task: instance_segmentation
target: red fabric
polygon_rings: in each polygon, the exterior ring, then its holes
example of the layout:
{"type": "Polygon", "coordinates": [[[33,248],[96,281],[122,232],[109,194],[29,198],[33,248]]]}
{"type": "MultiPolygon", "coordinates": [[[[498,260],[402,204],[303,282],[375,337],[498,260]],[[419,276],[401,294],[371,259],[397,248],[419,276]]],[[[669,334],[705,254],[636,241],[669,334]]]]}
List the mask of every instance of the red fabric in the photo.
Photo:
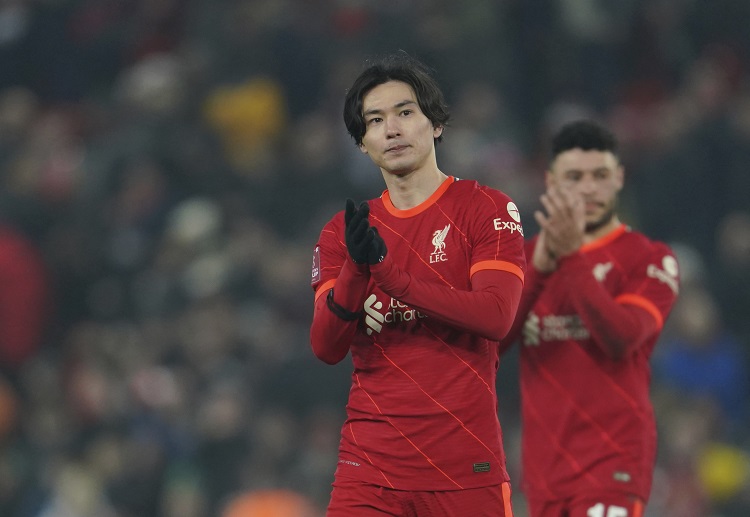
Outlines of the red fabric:
{"type": "MultiPolygon", "coordinates": [[[[509,329],[516,311],[523,285],[519,278],[505,271],[482,270],[472,276],[472,291],[459,291],[436,284],[425,283],[411,278],[410,274],[400,271],[387,257],[385,262],[388,272],[380,275],[392,275],[394,285],[405,284],[409,287],[394,288],[401,294],[397,296],[389,291],[392,296],[429,316],[436,317],[460,329],[497,341],[505,336],[509,329]]],[[[348,322],[342,320],[327,308],[327,293],[322,293],[316,298],[311,335],[311,345],[316,356],[328,364],[335,364],[341,361],[348,353],[351,340],[357,327],[357,321],[348,322]]],[[[348,310],[353,311],[363,305],[369,273],[352,273],[353,263],[349,261],[352,267],[345,266],[335,285],[339,286],[334,292],[334,300],[348,310]]]]}
{"type": "Polygon", "coordinates": [[[564,280],[576,311],[592,335],[592,342],[596,345],[610,358],[618,360],[633,353],[645,344],[650,339],[654,338],[661,329],[661,322],[654,319],[651,314],[634,305],[622,305],[606,291],[591,273],[592,266],[583,253],[577,253],[563,259],[560,264],[560,275],[564,280]]]}
{"type": "MultiPolygon", "coordinates": [[[[329,364],[335,364],[344,359],[348,353],[350,344],[357,329],[358,321],[344,321],[333,313],[326,305],[327,292],[316,293],[316,297],[313,320],[311,327],[311,345],[316,357],[329,364]]],[[[333,286],[338,284],[334,291],[334,301],[347,310],[354,312],[361,310],[367,290],[369,279],[369,271],[365,268],[356,266],[351,260],[344,257],[343,264],[339,269],[338,282],[329,284],[333,286]]],[[[328,287],[322,289],[327,291],[328,287]]]]}
{"type": "Polygon", "coordinates": [[[528,499],[528,517],[558,517],[564,515],[575,517],[606,517],[611,516],[636,517],[643,517],[644,504],[642,500],[629,494],[625,494],[620,492],[585,494],[563,500],[538,500],[528,499]]]}
{"type": "MultiPolygon", "coordinates": [[[[546,276],[530,270],[520,308],[508,340],[520,335],[521,346],[522,444],[523,490],[537,501],[569,498],[577,494],[612,491],[630,493],[647,500],[649,496],[656,449],[656,425],[649,396],[650,374],[649,359],[657,340],[661,324],[667,317],[676,298],[678,281],[676,262],[669,247],[635,232],[623,231],[615,239],[604,238],[588,245],[579,253],[563,260],[558,270],[546,276]],[[613,349],[627,352],[613,354],[613,349]]],[[[533,238],[526,249],[530,258],[534,243],[533,238]]]]}
{"type": "MultiPolygon", "coordinates": [[[[567,286],[568,294],[580,318],[592,334],[593,341],[609,358],[618,360],[634,352],[660,331],[662,326],[662,321],[656,319],[641,307],[630,304],[622,304],[603,288],[591,273],[592,267],[584,253],[576,253],[560,261],[558,275],[567,286]]],[[[527,314],[544,288],[549,275],[538,272],[529,264],[527,274],[527,286],[524,290],[518,312],[519,316],[527,314]]],[[[517,316],[501,347],[503,352],[520,336],[525,319],[517,316]]],[[[527,250],[528,257],[532,256],[533,246],[527,250]]]]}
{"type": "Polygon", "coordinates": [[[434,491],[414,491],[394,490],[374,485],[355,482],[337,483],[333,489],[330,503],[326,512],[326,517],[381,517],[389,515],[444,517],[468,516],[475,517],[513,517],[511,506],[511,491],[509,483],[466,490],[434,491]]]}
{"type": "Polygon", "coordinates": [[[541,273],[535,269],[531,263],[531,258],[533,255],[533,243],[537,239],[533,239],[531,246],[527,245],[525,253],[529,261],[525,276],[525,281],[516,315],[509,331],[500,344],[500,353],[502,354],[519,339],[525,322],[525,316],[529,313],[545,285],[546,281],[548,275],[541,273]]]}
{"type": "MultiPolygon", "coordinates": [[[[343,213],[337,214],[322,230],[317,247],[312,286],[316,291],[316,308],[311,329],[311,347],[322,360],[338,359],[344,350],[350,350],[354,369],[340,447],[336,482],[351,480],[402,490],[450,490],[496,485],[508,481],[498,419],[495,384],[498,361],[498,342],[476,333],[499,336],[508,330],[520,294],[525,261],[520,226],[502,225],[495,220],[510,221],[509,198],[501,192],[483,187],[472,181],[455,181],[437,196],[406,212],[387,205],[387,197],[370,201],[370,223],[377,227],[388,248],[388,262],[372,268],[364,292],[358,284],[365,279],[347,277],[348,261],[343,235],[343,213]],[[332,283],[338,304],[361,299],[362,318],[353,324],[332,318],[323,296],[332,283]],[[481,270],[471,276],[471,268],[482,263],[481,270]],[[373,277],[382,274],[383,290],[373,277]],[[403,297],[390,296],[386,290],[403,297]]],[[[348,311],[357,307],[344,305],[348,311]]]]}
{"type": "Polygon", "coordinates": [[[371,267],[372,275],[379,287],[387,294],[430,316],[436,317],[460,329],[494,340],[500,340],[506,335],[513,321],[513,316],[516,312],[523,285],[521,279],[507,271],[483,270],[474,274],[470,291],[457,290],[448,286],[422,281],[397,267],[388,254],[383,263],[371,267]]]}
{"type": "Polygon", "coordinates": [[[8,227],[0,227],[0,361],[5,368],[15,369],[36,352],[43,337],[48,310],[49,298],[46,269],[38,252],[27,239],[8,227]]]}

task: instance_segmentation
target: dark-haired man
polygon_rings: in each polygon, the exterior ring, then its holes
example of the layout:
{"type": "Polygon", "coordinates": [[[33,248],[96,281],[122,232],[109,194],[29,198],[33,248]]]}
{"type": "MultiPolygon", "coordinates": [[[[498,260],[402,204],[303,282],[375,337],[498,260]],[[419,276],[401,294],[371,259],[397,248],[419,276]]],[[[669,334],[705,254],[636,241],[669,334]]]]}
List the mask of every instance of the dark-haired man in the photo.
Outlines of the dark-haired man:
{"type": "Polygon", "coordinates": [[[435,143],[441,140],[449,116],[440,88],[424,65],[404,54],[395,54],[364,69],[347,93],[344,110],[345,125],[358,146],[378,167],[388,189],[379,197],[357,206],[351,201],[324,226],[314,251],[312,281],[316,298],[310,341],[315,355],[326,363],[337,364],[351,352],[354,367],[328,516],[511,517],[510,491],[497,408],[495,381],[498,364],[498,341],[508,333],[520,299],[525,269],[522,229],[516,206],[505,193],[442,173],[436,162],[435,143]]]}
{"type": "Polygon", "coordinates": [[[640,517],[649,496],[656,451],[656,424],[649,396],[650,371],[649,359],[660,332],[678,294],[679,279],[677,261],[667,245],[651,240],[622,223],[617,216],[617,199],[624,182],[624,169],[619,160],[616,139],[610,131],[591,121],[577,121],[564,126],[553,139],[552,159],[546,174],[547,191],[540,197],[544,209],[534,213],[541,232],[527,243],[528,266],[523,295],[513,328],[504,342],[504,348],[520,337],[522,418],[522,488],[529,503],[530,517],[640,517]]]}

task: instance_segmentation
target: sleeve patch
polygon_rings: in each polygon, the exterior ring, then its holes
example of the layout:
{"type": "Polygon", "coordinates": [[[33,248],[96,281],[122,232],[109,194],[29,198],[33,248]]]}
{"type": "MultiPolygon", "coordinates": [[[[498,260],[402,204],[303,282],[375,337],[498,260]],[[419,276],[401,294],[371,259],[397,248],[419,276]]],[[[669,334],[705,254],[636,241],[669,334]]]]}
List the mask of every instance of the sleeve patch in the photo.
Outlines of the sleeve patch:
{"type": "Polygon", "coordinates": [[[320,261],[320,247],[316,246],[313,253],[312,265],[311,278],[311,284],[314,285],[321,280],[320,261]]]}
{"type": "Polygon", "coordinates": [[[647,275],[664,283],[673,291],[676,296],[679,293],[678,266],[676,259],[669,255],[665,255],[662,261],[661,268],[658,266],[650,263],[647,268],[647,275]]]}

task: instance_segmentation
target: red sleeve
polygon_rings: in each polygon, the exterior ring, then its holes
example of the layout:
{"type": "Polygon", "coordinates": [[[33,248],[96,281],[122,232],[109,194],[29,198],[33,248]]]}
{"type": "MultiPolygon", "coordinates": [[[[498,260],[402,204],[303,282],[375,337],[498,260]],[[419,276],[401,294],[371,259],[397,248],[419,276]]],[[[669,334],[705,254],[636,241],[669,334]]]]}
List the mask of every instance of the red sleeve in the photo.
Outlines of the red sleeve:
{"type": "Polygon", "coordinates": [[[650,338],[660,331],[661,326],[650,311],[641,306],[633,304],[621,304],[607,292],[591,273],[591,266],[583,254],[576,253],[560,259],[558,270],[569,288],[568,292],[579,316],[591,333],[594,343],[609,357],[616,360],[626,357],[642,346],[650,338]]]}
{"type": "Polygon", "coordinates": [[[366,268],[360,269],[352,261],[347,261],[341,269],[339,277],[335,280],[335,284],[328,284],[320,287],[316,294],[314,311],[310,334],[312,350],[319,359],[329,364],[335,364],[341,361],[347,354],[357,328],[359,320],[345,321],[334,314],[328,307],[326,301],[329,289],[335,285],[334,294],[334,301],[347,310],[354,312],[363,305],[369,279],[369,275],[366,268]]]}
{"type": "Polygon", "coordinates": [[[534,304],[546,285],[546,281],[549,275],[541,273],[529,265],[526,272],[525,281],[523,290],[517,312],[510,330],[502,342],[499,349],[501,354],[507,350],[519,339],[527,317],[534,304]]]}
{"type": "Polygon", "coordinates": [[[343,215],[340,213],[324,227],[314,251],[312,267],[312,286],[315,291],[314,312],[310,332],[311,347],[316,357],[329,364],[335,364],[341,361],[347,354],[358,325],[358,320],[346,321],[335,315],[327,306],[327,296],[330,289],[334,288],[334,301],[348,311],[355,312],[363,306],[369,280],[368,267],[355,265],[349,257],[345,245],[340,236],[343,230],[343,215]]]}
{"type": "Polygon", "coordinates": [[[523,285],[521,278],[512,273],[500,270],[484,269],[477,272],[471,277],[472,291],[457,290],[445,285],[421,280],[400,269],[392,260],[388,254],[382,263],[370,266],[371,275],[380,288],[387,294],[432,317],[437,318],[453,326],[493,340],[501,340],[509,330],[517,308],[523,285]]]}

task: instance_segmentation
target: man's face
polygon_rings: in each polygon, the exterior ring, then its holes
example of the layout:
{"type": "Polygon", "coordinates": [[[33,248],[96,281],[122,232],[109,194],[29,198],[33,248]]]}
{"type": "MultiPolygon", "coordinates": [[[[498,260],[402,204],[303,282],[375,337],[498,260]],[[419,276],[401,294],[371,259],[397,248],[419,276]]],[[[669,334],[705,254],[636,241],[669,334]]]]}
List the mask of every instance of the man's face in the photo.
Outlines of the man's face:
{"type": "Polygon", "coordinates": [[[442,133],[442,127],[434,128],[431,121],[423,114],[419,106],[415,92],[408,84],[398,81],[391,81],[374,87],[363,97],[363,113],[366,129],[360,148],[366,154],[385,172],[398,175],[404,175],[419,169],[430,163],[435,161],[434,139],[442,133]]]}
{"type": "Polygon", "coordinates": [[[547,186],[555,185],[572,193],[581,199],[585,205],[586,231],[592,232],[608,223],[615,214],[618,195],[623,186],[624,172],[616,157],[610,151],[584,150],[577,148],[560,153],[553,161],[547,174],[547,186]]]}

